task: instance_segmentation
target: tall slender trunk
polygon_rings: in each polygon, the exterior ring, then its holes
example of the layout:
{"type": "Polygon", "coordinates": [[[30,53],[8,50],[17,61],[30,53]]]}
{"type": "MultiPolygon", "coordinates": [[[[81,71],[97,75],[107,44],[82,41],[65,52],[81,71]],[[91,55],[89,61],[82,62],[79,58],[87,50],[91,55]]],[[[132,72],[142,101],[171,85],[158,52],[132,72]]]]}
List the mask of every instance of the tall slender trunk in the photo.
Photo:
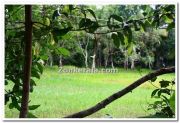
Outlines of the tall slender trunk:
{"type": "Polygon", "coordinates": [[[107,67],[108,63],[108,55],[106,56],[104,56],[105,62],[105,69],[107,67]]]}
{"type": "Polygon", "coordinates": [[[85,48],[82,47],[80,41],[79,36],[78,38],[78,34],[76,37],[78,41],[77,42],[78,48],[79,46],[84,57],[84,62],[87,69],[88,67],[88,46],[89,42],[89,38],[86,34],[87,37],[87,41],[86,42],[86,37],[83,38],[83,43],[84,41],[86,45],[85,48]]]}
{"type": "Polygon", "coordinates": [[[87,34],[87,42],[85,48],[85,57],[84,55],[85,59],[85,65],[87,69],[88,67],[88,45],[90,40],[87,34]]]}
{"type": "Polygon", "coordinates": [[[134,69],[135,67],[134,59],[131,59],[131,69],[134,69]]]}
{"type": "Polygon", "coordinates": [[[111,57],[110,55],[111,61],[111,66],[114,70],[114,66],[112,53],[111,52],[111,57]]]}
{"type": "Polygon", "coordinates": [[[86,48],[85,53],[85,65],[87,69],[88,67],[88,53],[86,48]]]}
{"type": "Polygon", "coordinates": [[[125,54],[124,67],[126,69],[128,69],[128,57],[127,50],[125,50],[125,54]]]}
{"type": "Polygon", "coordinates": [[[22,100],[21,104],[21,108],[19,117],[22,118],[27,118],[28,110],[29,93],[30,85],[31,70],[32,60],[32,6],[30,5],[25,5],[25,55],[24,66],[24,70],[23,87],[22,100]]]}
{"type": "Polygon", "coordinates": [[[101,42],[99,42],[98,45],[98,57],[99,55],[98,64],[100,68],[102,66],[101,62],[102,64],[102,51],[101,53],[102,49],[101,42]]]}
{"type": "Polygon", "coordinates": [[[62,61],[62,55],[60,55],[59,58],[59,67],[62,67],[63,66],[62,61]]]}
{"type": "Polygon", "coordinates": [[[95,62],[96,64],[95,59],[96,55],[94,54],[92,57],[92,69],[95,69],[96,65],[95,62]]]}
{"type": "Polygon", "coordinates": [[[51,53],[49,55],[49,60],[48,58],[49,64],[52,68],[53,64],[53,57],[51,53]]]}
{"type": "Polygon", "coordinates": [[[92,69],[95,69],[96,67],[96,58],[97,46],[97,42],[98,44],[96,33],[94,36],[95,40],[94,38],[94,48],[92,60],[92,69]]]}

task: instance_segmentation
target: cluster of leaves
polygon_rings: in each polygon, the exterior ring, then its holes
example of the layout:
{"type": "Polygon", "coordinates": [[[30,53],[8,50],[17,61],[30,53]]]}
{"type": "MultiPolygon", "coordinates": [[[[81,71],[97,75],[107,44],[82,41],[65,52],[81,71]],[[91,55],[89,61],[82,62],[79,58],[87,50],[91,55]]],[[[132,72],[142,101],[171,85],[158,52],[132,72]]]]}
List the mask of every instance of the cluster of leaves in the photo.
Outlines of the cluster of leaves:
{"type": "Polygon", "coordinates": [[[143,17],[144,18],[134,19],[130,18],[128,21],[124,21],[122,16],[116,15],[112,15],[110,16],[108,21],[107,22],[108,28],[116,32],[112,33],[112,39],[114,40],[114,44],[119,48],[120,44],[123,45],[128,48],[129,53],[131,53],[132,49],[132,46],[134,43],[132,39],[132,35],[133,31],[142,31],[146,32],[148,28],[165,28],[169,31],[171,29],[175,27],[175,6],[173,5],[157,5],[156,4],[155,9],[149,8],[148,6],[145,5],[141,6],[143,17]],[[116,24],[113,24],[114,20],[120,22],[115,25],[116,24]],[[112,20],[113,22],[110,21],[112,20]]]}
{"type": "MultiPolygon", "coordinates": [[[[152,110],[152,109],[156,111],[156,114],[155,115],[162,117],[166,117],[173,118],[175,115],[175,90],[172,89],[175,84],[175,82],[173,81],[161,80],[160,82],[159,80],[160,88],[155,89],[151,94],[151,98],[155,98],[156,100],[153,104],[149,104],[148,109],[148,110],[152,110]]],[[[153,82],[157,79],[155,78],[154,78],[150,81],[153,82]]]]}
{"type": "MultiPolygon", "coordinates": [[[[25,40],[24,36],[25,32],[24,27],[24,18],[20,15],[24,14],[24,6],[13,6],[9,5],[11,6],[6,6],[6,11],[5,16],[6,14],[5,33],[5,52],[5,85],[7,85],[5,96],[5,105],[9,105],[9,109],[15,108],[20,111],[20,107],[22,98],[22,91],[24,71],[24,40],[25,40]],[[12,88],[8,88],[11,87],[12,85],[12,88]]],[[[36,79],[40,79],[40,77],[43,72],[43,65],[40,60],[47,60],[48,56],[45,54],[47,53],[49,49],[54,51],[56,54],[60,54],[65,56],[69,56],[69,51],[66,49],[53,44],[54,40],[58,43],[57,39],[58,40],[69,31],[70,27],[64,28],[62,29],[56,28],[55,20],[51,20],[47,17],[42,17],[41,16],[42,21],[38,22],[33,22],[33,34],[32,51],[33,49],[32,58],[31,76],[30,83],[30,92],[32,93],[34,89],[34,86],[36,86],[36,79]]],[[[34,110],[40,106],[41,105],[30,105],[28,110],[34,110]]],[[[36,117],[31,113],[29,112],[29,117],[36,117]]],[[[37,19],[41,17],[39,17],[35,18],[37,19]]]]}
{"type": "MultiPolygon", "coordinates": [[[[40,59],[47,60],[48,56],[46,56],[47,52],[51,52],[53,51],[57,54],[67,56],[71,53],[65,48],[57,46],[70,31],[85,31],[93,34],[98,33],[102,33],[97,31],[100,28],[105,26],[109,29],[107,33],[111,33],[111,37],[114,41],[115,47],[119,48],[120,44],[124,45],[125,47],[129,48],[128,52],[131,53],[133,44],[132,37],[133,31],[146,30],[148,26],[157,27],[163,26],[167,24],[167,29],[174,28],[175,19],[174,10],[174,5],[158,5],[155,10],[149,10],[147,6],[142,7],[144,18],[142,19],[130,19],[126,21],[123,17],[115,14],[110,15],[107,21],[106,25],[100,25],[93,10],[89,9],[82,5],[78,6],[68,5],[61,5],[59,9],[53,8],[54,12],[51,14],[45,12],[52,9],[48,9],[44,8],[41,14],[39,11],[39,9],[33,13],[34,17],[33,24],[33,56],[30,87],[30,92],[33,92],[33,89],[36,85],[34,77],[35,78],[39,79],[43,71],[43,66],[39,62],[40,59]],[[75,24],[76,19],[74,19],[72,15],[77,12],[78,9],[81,16],[82,15],[80,20],[78,22],[78,29],[75,30],[76,22],[75,24]],[[42,14],[47,13],[44,15],[42,14]]],[[[5,19],[6,19],[5,23],[6,31],[5,29],[6,36],[5,45],[6,43],[5,66],[5,84],[8,85],[8,83],[13,83],[13,88],[9,90],[6,90],[5,99],[5,104],[8,104],[8,101],[10,101],[9,108],[15,108],[20,110],[20,105],[22,94],[23,73],[24,57],[24,15],[24,6],[12,6],[7,5],[6,7],[5,19]]],[[[39,105],[33,105],[28,107],[31,111],[39,107],[39,105]]],[[[36,9],[36,6],[33,8],[36,9]]]]}
{"type": "Polygon", "coordinates": [[[133,42],[132,37],[133,31],[146,31],[150,27],[154,28],[165,27],[169,30],[173,28],[174,28],[175,22],[175,6],[173,5],[156,5],[154,9],[146,5],[142,5],[141,7],[142,13],[143,18],[130,18],[126,21],[122,16],[115,14],[110,15],[107,21],[106,25],[101,25],[96,17],[95,12],[92,10],[82,5],[83,6],[75,6],[71,5],[63,6],[63,4],[60,10],[58,9],[53,12],[52,20],[48,19],[50,23],[48,26],[52,33],[54,38],[55,42],[62,40],[62,36],[66,35],[67,33],[71,31],[75,31],[74,29],[75,29],[72,25],[73,20],[72,20],[71,15],[73,11],[75,11],[79,10],[82,15],[81,19],[79,21],[79,29],[77,30],[76,31],[85,31],[88,33],[96,34],[107,33],[111,33],[111,37],[114,41],[115,46],[118,48],[122,45],[128,48],[128,53],[130,54],[132,53],[132,49],[135,42],[133,42]],[[98,29],[102,27],[106,27],[107,26],[109,30],[109,31],[105,32],[101,32],[97,31],[98,29]],[[91,16],[87,15],[90,14],[91,16]]]}
{"type": "MultiPolygon", "coordinates": [[[[5,53],[8,53],[8,56],[6,56],[6,60],[5,60],[7,67],[6,65],[5,72],[5,85],[11,84],[9,85],[11,86],[13,82],[13,86],[12,89],[6,89],[5,98],[5,104],[8,104],[10,109],[15,108],[20,111],[20,107],[22,98],[23,74],[23,64],[24,59],[23,52],[19,52],[17,52],[21,50],[19,49],[24,49],[22,48],[9,48],[11,49],[6,49],[7,52],[5,53]],[[21,54],[20,56],[19,53],[21,54]],[[13,72],[14,74],[11,73],[13,72]],[[17,57],[18,54],[18,58],[17,57]],[[23,60],[20,60],[21,59],[23,60]],[[10,66],[12,67],[9,67],[10,66]]],[[[41,63],[38,62],[38,59],[33,59],[32,66],[31,76],[30,87],[30,92],[32,93],[34,89],[34,86],[36,86],[35,79],[36,78],[40,79],[40,75],[41,75],[43,71],[43,67],[41,63]]],[[[29,110],[33,110],[39,107],[41,105],[30,105],[29,108],[29,110]]]]}
{"type": "MultiPolygon", "coordinates": [[[[6,25],[5,32],[5,52],[5,85],[7,86],[5,89],[5,105],[9,105],[9,109],[15,108],[20,111],[22,96],[23,87],[24,65],[24,35],[25,33],[24,28],[20,28],[16,31],[16,27],[25,25],[22,23],[18,24],[20,23],[15,24],[10,21],[13,21],[17,19],[22,19],[17,17],[21,14],[22,11],[18,11],[17,13],[13,13],[15,12],[22,9],[22,6],[6,6],[7,13],[6,14],[6,19],[7,21],[5,27],[6,25]],[[12,25],[16,25],[14,29],[8,28],[14,26],[12,25]],[[8,88],[11,87],[13,88],[8,88]]],[[[30,92],[33,92],[34,88],[35,85],[36,87],[35,78],[40,79],[40,76],[43,72],[43,66],[40,62],[39,64],[39,59],[35,57],[33,57],[32,66],[31,76],[30,85],[30,92]]],[[[41,105],[30,105],[28,110],[34,110],[40,106],[41,105]]],[[[29,112],[29,114],[34,115],[29,112]]]]}

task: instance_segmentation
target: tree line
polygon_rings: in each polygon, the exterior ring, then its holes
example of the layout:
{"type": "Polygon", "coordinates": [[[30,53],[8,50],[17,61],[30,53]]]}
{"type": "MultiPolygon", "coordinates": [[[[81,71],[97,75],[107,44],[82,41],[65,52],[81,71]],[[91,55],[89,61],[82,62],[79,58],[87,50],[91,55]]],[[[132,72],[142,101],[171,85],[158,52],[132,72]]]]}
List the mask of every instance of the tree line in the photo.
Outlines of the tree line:
{"type": "MultiPolygon", "coordinates": [[[[9,83],[14,83],[13,87],[9,90],[5,90],[5,104],[9,103],[9,108],[15,108],[20,111],[20,118],[29,117],[34,115],[29,110],[34,110],[41,105],[28,105],[29,99],[29,92],[33,92],[34,86],[36,86],[35,78],[41,79],[40,77],[43,72],[43,66],[40,61],[45,61],[49,66],[56,65],[62,66],[65,65],[73,65],[83,67],[89,67],[93,68],[100,67],[114,67],[135,68],[136,66],[152,68],[159,68],[174,65],[175,59],[175,42],[174,44],[175,33],[174,29],[175,25],[175,5],[158,5],[154,6],[146,5],[115,5],[104,6],[100,9],[94,6],[78,5],[15,5],[6,5],[5,8],[5,86],[9,83]]],[[[167,69],[167,73],[174,72],[174,68],[167,69]]],[[[164,72],[159,74],[166,74],[164,72]]]]}

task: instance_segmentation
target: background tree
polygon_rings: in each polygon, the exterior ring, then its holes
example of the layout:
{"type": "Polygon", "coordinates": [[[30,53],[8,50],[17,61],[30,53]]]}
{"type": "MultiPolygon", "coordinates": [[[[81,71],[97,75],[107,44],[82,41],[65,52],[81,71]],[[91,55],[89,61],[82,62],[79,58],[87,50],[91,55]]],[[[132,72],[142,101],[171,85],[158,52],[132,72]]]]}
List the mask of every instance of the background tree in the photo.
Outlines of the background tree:
{"type": "MultiPolygon", "coordinates": [[[[86,50],[93,57],[92,62],[92,67],[101,66],[103,62],[102,58],[104,57],[105,65],[106,67],[109,58],[112,68],[115,62],[117,66],[121,66],[124,62],[124,67],[128,68],[130,61],[132,69],[135,65],[133,60],[140,56],[141,67],[153,67],[153,62],[156,68],[168,65],[168,64],[173,65],[175,57],[172,55],[174,52],[174,39],[171,37],[174,36],[174,31],[170,30],[175,26],[175,5],[159,5],[153,6],[145,5],[139,6],[135,5],[119,6],[115,6],[111,5],[106,7],[104,5],[101,10],[93,6],[77,5],[54,5],[50,6],[46,5],[32,5],[32,19],[27,25],[27,20],[23,18],[28,14],[25,14],[25,6],[6,5],[5,8],[5,48],[6,52],[5,57],[5,82],[6,86],[9,82],[13,83],[13,88],[6,90],[5,97],[6,105],[9,100],[9,108],[15,108],[19,110],[24,109],[25,113],[21,113],[21,117],[26,117],[33,116],[28,110],[33,110],[39,107],[41,105],[34,105],[28,106],[28,97],[29,91],[33,93],[33,88],[36,84],[33,77],[40,79],[39,78],[43,71],[43,66],[39,61],[43,60],[47,63],[49,56],[51,64],[57,65],[68,64],[82,67],[83,59],[85,62],[86,67],[87,65],[87,57],[86,50]],[[94,36],[90,41],[88,47],[85,47],[85,58],[83,58],[82,46],[77,48],[76,42],[77,44],[77,36],[70,33],[71,32],[78,32],[80,31],[86,32],[82,37],[86,37],[87,33],[94,36]],[[31,37],[24,36],[24,33],[28,34],[32,29],[32,41],[30,41],[31,37]],[[31,49],[32,44],[32,61],[30,57],[31,53],[27,51],[29,45],[31,49]],[[163,50],[166,46],[168,52],[163,55],[163,50]],[[161,28],[165,28],[169,33],[163,30],[158,29],[161,28]],[[27,39],[31,44],[27,45],[26,42],[27,39]],[[139,31],[142,31],[135,36],[134,34],[139,31]],[[28,69],[24,70],[27,63],[28,69]],[[100,14],[104,11],[106,15],[100,14]],[[30,31],[26,30],[28,25],[30,31]],[[24,106],[20,106],[21,102],[24,106]],[[95,12],[98,12],[97,17],[95,12]],[[89,8],[95,9],[95,11],[89,8]],[[101,36],[103,35],[109,35],[107,36],[101,36]],[[25,76],[24,73],[28,73],[25,76]]],[[[83,39],[80,35],[78,39],[83,39]]],[[[170,71],[174,73],[174,69],[170,71]]]]}

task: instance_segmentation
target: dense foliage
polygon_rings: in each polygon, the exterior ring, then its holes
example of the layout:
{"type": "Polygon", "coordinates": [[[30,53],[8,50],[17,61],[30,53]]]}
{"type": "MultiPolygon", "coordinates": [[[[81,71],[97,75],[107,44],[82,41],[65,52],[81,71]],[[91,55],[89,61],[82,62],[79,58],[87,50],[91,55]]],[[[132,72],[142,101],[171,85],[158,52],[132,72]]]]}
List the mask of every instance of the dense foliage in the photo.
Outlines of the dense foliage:
{"type": "MultiPolygon", "coordinates": [[[[156,111],[156,112],[155,116],[156,115],[160,117],[168,117],[172,118],[175,117],[175,90],[173,88],[174,84],[175,86],[175,82],[174,80],[172,81],[163,80],[159,81],[159,83],[160,87],[158,87],[154,85],[157,88],[152,92],[151,97],[156,99],[156,100],[153,104],[149,104],[149,106],[148,110],[152,110],[152,109],[156,111]]],[[[155,78],[154,78],[150,81],[153,82],[157,79],[155,78]]]]}
{"type": "MultiPolygon", "coordinates": [[[[97,8],[96,6],[74,5],[33,5],[33,38],[32,42],[33,46],[31,78],[30,88],[30,92],[33,92],[33,89],[36,85],[34,78],[39,78],[43,71],[43,64],[52,66],[53,65],[57,65],[61,67],[65,64],[74,65],[81,67],[90,67],[94,68],[99,67],[122,67],[135,69],[135,66],[153,68],[157,68],[174,65],[175,63],[175,42],[174,38],[175,32],[173,29],[175,25],[175,5],[158,5],[154,6],[144,5],[115,5],[101,6],[101,8],[97,8]]],[[[9,83],[13,84],[13,88],[6,89],[5,96],[5,104],[9,103],[9,108],[15,108],[19,110],[22,97],[22,91],[24,60],[24,53],[25,39],[24,35],[25,31],[24,9],[24,5],[6,5],[5,8],[5,73],[5,84],[8,85],[9,83]]],[[[33,110],[39,107],[39,105],[29,106],[29,110],[33,110]]]]}

